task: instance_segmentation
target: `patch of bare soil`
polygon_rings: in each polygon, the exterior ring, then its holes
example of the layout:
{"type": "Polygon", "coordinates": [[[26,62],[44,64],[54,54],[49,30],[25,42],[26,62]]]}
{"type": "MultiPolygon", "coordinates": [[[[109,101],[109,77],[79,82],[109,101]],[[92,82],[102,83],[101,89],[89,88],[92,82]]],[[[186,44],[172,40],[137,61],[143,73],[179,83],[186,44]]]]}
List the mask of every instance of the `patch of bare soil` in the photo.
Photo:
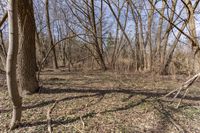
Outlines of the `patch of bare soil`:
{"type": "MultiPolygon", "coordinates": [[[[23,112],[22,123],[20,127],[12,132],[21,133],[43,133],[47,132],[47,112],[55,103],[55,107],[50,114],[52,119],[52,129],[55,133],[59,132],[96,133],[108,133],[112,132],[121,133],[119,132],[128,133],[173,133],[183,132],[196,133],[200,132],[200,96],[199,83],[194,84],[183,101],[179,109],[174,108],[177,103],[170,104],[170,99],[159,100],[158,98],[164,95],[174,89],[180,86],[182,82],[188,79],[188,77],[178,76],[176,78],[167,76],[158,76],[151,74],[121,74],[113,72],[103,72],[99,71],[93,72],[73,72],[59,71],[55,72],[51,71],[44,71],[41,76],[42,83],[40,84],[43,86],[38,94],[27,96],[24,97],[23,104],[24,109],[23,112]]],[[[8,132],[8,127],[11,116],[11,105],[6,87],[5,86],[5,75],[0,75],[0,121],[0,132],[8,132]]]]}

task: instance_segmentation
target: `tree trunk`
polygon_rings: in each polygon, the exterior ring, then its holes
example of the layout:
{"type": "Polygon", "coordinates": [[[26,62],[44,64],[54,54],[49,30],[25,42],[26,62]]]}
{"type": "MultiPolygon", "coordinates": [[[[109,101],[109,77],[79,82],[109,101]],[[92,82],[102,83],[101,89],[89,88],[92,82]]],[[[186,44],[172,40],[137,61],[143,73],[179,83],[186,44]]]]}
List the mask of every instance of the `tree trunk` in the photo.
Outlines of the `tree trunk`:
{"type": "Polygon", "coordinates": [[[7,85],[10,98],[13,104],[13,108],[12,119],[10,124],[10,128],[12,129],[16,128],[19,124],[21,119],[22,107],[22,98],[20,97],[17,85],[16,70],[17,57],[18,49],[18,29],[17,10],[17,1],[15,0],[9,0],[8,7],[8,13],[9,31],[9,42],[8,55],[6,65],[6,69],[7,85]]]}
{"type": "Polygon", "coordinates": [[[102,51],[103,53],[102,49],[103,50],[100,45],[101,45],[103,44],[99,44],[98,34],[96,24],[95,9],[94,0],[91,0],[91,12],[92,24],[92,28],[94,29],[92,29],[94,32],[94,38],[95,46],[96,54],[98,55],[100,64],[101,64],[101,69],[105,71],[106,69],[107,71],[107,69],[104,58],[102,51]]]}
{"type": "Polygon", "coordinates": [[[134,19],[135,23],[135,59],[136,67],[136,71],[139,71],[141,67],[141,62],[140,58],[141,56],[140,51],[141,53],[140,49],[140,45],[139,42],[140,44],[139,39],[139,31],[138,22],[138,18],[137,17],[133,17],[136,19],[134,19]]]}
{"type": "MultiPolygon", "coordinates": [[[[52,35],[50,23],[49,10],[49,1],[47,0],[45,2],[46,9],[45,12],[47,24],[48,35],[49,41],[52,47],[54,44],[52,35]]],[[[58,69],[58,65],[57,61],[56,52],[55,48],[52,49],[53,55],[53,65],[54,69],[58,69]]]]}
{"type": "Polygon", "coordinates": [[[190,36],[191,37],[193,41],[190,40],[191,44],[192,44],[192,48],[193,52],[192,53],[194,58],[193,59],[193,70],[195,73],[199,72],[200,68],[199,67],[199,57],[198,59],[199,53],[198,54],[199,50],[199,43],[198,39],[196,26],[195,19],[195,9],[192,5],[192,2],[189,0],[185,0],[185,3],[187,3],[188,11],[189,16],[190,14],[189,18],[189,22],[188,24],[190,36]]]}
{"type": "Polygon", "coordinates": [[[64,42],[61,47],[63,48],[61,48],[62,50],[62,66],[65,67],[66,65],[66,42],[64,42]]]}
{"type": "MultiPolygon", "coordinates": [[[[151,72],[153,63],[152,48],[151,33],[152,32],[151,27],[152,29],[152,23],[154,14],[154,10],[153,6],[151,6],[150,13],[148,15],[148,25],[147,30],[148,28],[147,32],[146,43],[147,41],[147,46],[149,46],[149,59],[148,68],[151,72]]],[[[152,0],[152,3],[154,3],[154,0],[152,0]]]]}
{"type": "Polygon", "coordinates": [[[0,29],[1,27],[4,23],[6,20],[8,16],[8,13],[4,14],[4,15],[1,21],[0,22],[0,29]]]}
{"type": "MultiPolygon", "coordinates": [[[[137,12],[138,14],[135,13],[134,8],[135,6],[131,0],[128,0],[127,2],[131,9],[131,13],[134,20],[135,26],[135,51],[131,53],[135,53],[135,64],[136,68],[135,71],[139,71],[141,68],[142,65],[143,67],[141,60],[141,54],[142,56],[141,51],[140,37],[139,32],[139,18],[138,16],[140,15],[139,12],[137,12]]],[[[131,43],[129,40],[130,44],[131,46],[131,43]]]]}
{"type": "Polygon", "coordinates": [[[35,37],[36,35],[36,62],[38,66],[40,66],[40,62],[41,64],[43,57],[44,59],[43,50],[43,49],[41,41],[39,36],[39,32],[38,34],[36,30],[35,37]]]}
{"type": "MultiPolygon", "coordinates": [[[[156,44],[156,55],[158,58],[158,59],[160,63],[161,53],[161,38],[162,34],[163,22],[163,18],[161,15],[159,19],[158,29],[156,35],[156,42],[155,40],[156,44]]],[[[161,14],[165,15],[164,14],[165,9],[166,5],[166,2],[162,1],[162,5],[161,14]]]]}
{"type": "Polygon", "coordinates": [[[4,70],[6,70],[6,61],[7,53],[5,47],[3,38],[3,34],[1,30],[0,32],[0,56],[4,70]]]}
{"type": "Polygon", "coordinates": [[[144,34],[143,29],[143,24],[142,20],[141,13],[138,14],[139,19],[140,31],[139,37],[139,41],[141,52],[141,56],[140,54],[141,58],[140,56],[141,60],[140,58],[141,62],[141,68],[142,70],[146,70],[147,66],[147,60],[146,51],[144,37],[144,35],[143,32],[144,34]]]}
{"type": "MultiPolygon", "coordinates": [[[[173,25],[170,23],[168,23],[166,31],[161,43],[161,47],[163,47],[161,55],[161,65],[163,65],[166,57],[166,53],[168,41],[170,33],[170,32],[173,28],[173,25]]],[[[174,20],[175,13],[177,2],[177,0],[173,0],[175,1],[172,1],[172,7],[171,12],[169,17],[169,21],[173,23],[173,18],[174,20]]]]}
{"type": "MultiPolygon", "coordinates": [[[[167,75],[169,71],[169,67],[172,60],[173,55],[176,47],[177,47],[179,40],[182,34],[181,32],[178,32],[178,34],[175,39],[171,48],[167,56],[163,65],[162,65],[160,74],[163,75],[167,75]]],[[[187,24],[186,22],[182,25],[181,30],[184,30],[187,24]]]]}
{"type": "Polygon", "coordinates": [[[18,10],[19,22],[19,31],[20,35],[19,42],[18,63],[18,70],[19,86],[21,90],[27,94],[35,93],[38,89],[38,82],[36,78],[36,73],[37,69],[36,58],[35,38],[35,31],[36,29],[34,16],[33,5],[33,1],[31,0],[18,0],[18,8],[21,10],[18,10]]]}

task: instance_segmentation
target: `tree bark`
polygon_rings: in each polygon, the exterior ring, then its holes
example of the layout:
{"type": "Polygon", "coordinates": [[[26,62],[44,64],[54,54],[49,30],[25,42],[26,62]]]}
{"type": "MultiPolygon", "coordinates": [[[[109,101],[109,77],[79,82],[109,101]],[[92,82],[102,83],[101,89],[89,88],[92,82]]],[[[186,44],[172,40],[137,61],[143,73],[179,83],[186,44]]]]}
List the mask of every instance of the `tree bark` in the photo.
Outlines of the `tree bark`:
{"type": "Polygon", "coordinates": [[[35,33],[36,29],[34,16],[33,5],[33,1],[31,0],[18,0],[18,8],[21,10],[18,10],[19,22],[19,31],[20,35],[19,42],[18,63],[18,70],[19,86],[22,91],[26,94],[29,94],[37,92],[38,88],[38,82],[36,78],[36,74],[37,68],[36,60],[35,33]]]}
{"type": "Polygon", "coordinates": [[[10,125],[10,129],[12,129],[16,128],[19,124],[21,119],[22,107],[22,99],[19,93],[17,85],[16,70],[17,59],[18,47],[18,29],[17,10],[17,0],[9,0],[8,7],[8,12],[9,30],[9,42],[8,55],[6,65],[6,70],[7,84],[9,95],[13,105],[13,109],[12,118],[10,125]]]}

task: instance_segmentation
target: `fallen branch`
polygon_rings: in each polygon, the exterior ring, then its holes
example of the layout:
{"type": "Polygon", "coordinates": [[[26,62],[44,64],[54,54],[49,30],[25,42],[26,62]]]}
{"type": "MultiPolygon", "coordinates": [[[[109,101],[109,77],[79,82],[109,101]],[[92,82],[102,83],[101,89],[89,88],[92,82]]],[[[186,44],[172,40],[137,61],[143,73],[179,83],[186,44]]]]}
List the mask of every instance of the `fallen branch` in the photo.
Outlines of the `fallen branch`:
{"type": "Polygon", "coordinates": [[[85,124],[81,116],[80,117],[81,122],[82,124],[84,130],[85,128],[85,124]]]}
{"type": "Polygon", "coordinates": [[[51,116],[51,113],[55,107],[57,103],[57,99],[56,101],[51,108],[48,109],[47,114],[47,120],[48,132],[51,133],[52,133],[52,131],[51,122],[52,122],[51,118],[50,114],[51,116]]]}
{"type": "Polygon", "coordinates": [[[178,103],[177,108],[178,108],[180,104],[185,97],[188,91],[190,86],[200,77],[200,73],[197,74],[185,82],[184,82],[180,88],[173,90],[164,96],[162,97],[164,98],[169,96],[175,93],[176,91],[176,93],[173,98],[172,101],[173,102],[181,92],[181,91],[185,91],[183,96],[181,98],[179,102],[178,103]]]}

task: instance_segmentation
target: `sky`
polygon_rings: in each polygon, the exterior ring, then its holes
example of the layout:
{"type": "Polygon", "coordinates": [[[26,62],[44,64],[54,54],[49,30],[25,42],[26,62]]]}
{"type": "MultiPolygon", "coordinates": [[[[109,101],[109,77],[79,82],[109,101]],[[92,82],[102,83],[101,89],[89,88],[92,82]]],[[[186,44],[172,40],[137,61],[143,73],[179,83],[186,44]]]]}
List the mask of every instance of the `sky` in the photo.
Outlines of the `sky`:
{"type": "MultiPolygon", "coordinates": [[[[44,7],[44,0],[34,0],[35,14],[37,25],[37,27],[38,31],[44,27],[43,32],[45,32],[45,26],[44,7]],[[40,26],[40,22],[44,23],[40,26]],[[39,18],[43,18],[41,20],[41,22],[39,18]]],[[[108,7],[104,2],[104,11],[106,15],[104,19],[106,20],[106,24],[105,27],[111,27],[110,30],[113,34],[116,32],[116,23],[115,19],[112,14],[108,8],[108,7]]],[[[135,27],[135,25],[131,14],[129,13],[128,21],[126,31],[128,35],[132,38],[134,37],[135,27]]],[[[153,33],[152,35],[156,33],[156,30],[159,19],[159,15],[160,14],[156,13],[154,15],[154,20],[152,32],[153,33]]],[[[196,27],[198,36],[200,36],[200,17],[198,12],[195,16],[196,20],[196,27]]],[[[61,7],[66,8],[66,5],[64,5],[64,1],[66,0],[50,0],[50,13],[53,14],[55,13],[51,4],[52,3],[56,4],[56,1],[62,3],[61,1],[63,1],[63,5],[61,5],[61,7]]],[[[5,7],[6,5],[6,1],[4,0],[0,0],[0,3],[4,4],[2,5],[4,6],[0,6],[0,18],[1,18],[6,9],[5,7]]],[[[144,31],[147,30],[145,25],[147,24],[147,12],[145,11],[144,10],[141,14],[144,24],[144,31]]],[[[178,0],[176,11],[178,13],[179,13],[181,8],[184,5],[182,4],[181,4],[180,0],[178,0]]],[[[121,23],[123,24],[125,20],[125,13],[126,9],[124,7],[123,12],[124,12],[120,19],[121,23]]],[[[143,7],[147,9],[151,8],[150,7],[149,3],[148,5],[147,2],[149,0],[144,0],[146,4],[143,4],[143,7]]],[[[156,5],[157,8],[161,8],[162,3],[160,0],[156,5]]],[[[183,10],[182,14],[182,18],[183,17],[187,18],[186,14],[183,10]]],[[[100,6],[99,1],[100,0],[96,0],[95,2],[98,7],[100,6]]],[[[3,36],[7,36],[7,28],[5,28],[4,31],[5,35],[3,36]]],[[[120,5],[122,5],[122,0],[120,0],[120,5]]],[[[54,15],[51,15],[52,19],[54,19],[54,15]]],[[[171,36],[171,40],[175,39],[173,38],[175,37],[171,36]]],[[[113,7],[116,13],[116,9],[113,5],[113,7]]],[[[56,34],[56,30],[52,30],[54,31],[54,34],[56,34]]],[[[195,2],[197,0],[192,0],[192,2],[195,2]]],[[[167,15],[167,10],[165,13],[166,17],[167,15]]],[[[56,22],[52,22],[52,24],[56,24],[56,22]]],[[[164,25],[167,25],[166,20],[164,25]]],[[[177,30],[174,30],[175,33],[177,33],[177,30]]],[[[96,11],[97,12],[97,16],[98,16],[98,12],[96,11]]],[[[170,1],[168,4],[170,5],[170,1]]],[[[185,36],[181,37],[184,38],[184,37],[185,36]]],[[[116,1],[118,0],[113,0],[116,1]]]]}

